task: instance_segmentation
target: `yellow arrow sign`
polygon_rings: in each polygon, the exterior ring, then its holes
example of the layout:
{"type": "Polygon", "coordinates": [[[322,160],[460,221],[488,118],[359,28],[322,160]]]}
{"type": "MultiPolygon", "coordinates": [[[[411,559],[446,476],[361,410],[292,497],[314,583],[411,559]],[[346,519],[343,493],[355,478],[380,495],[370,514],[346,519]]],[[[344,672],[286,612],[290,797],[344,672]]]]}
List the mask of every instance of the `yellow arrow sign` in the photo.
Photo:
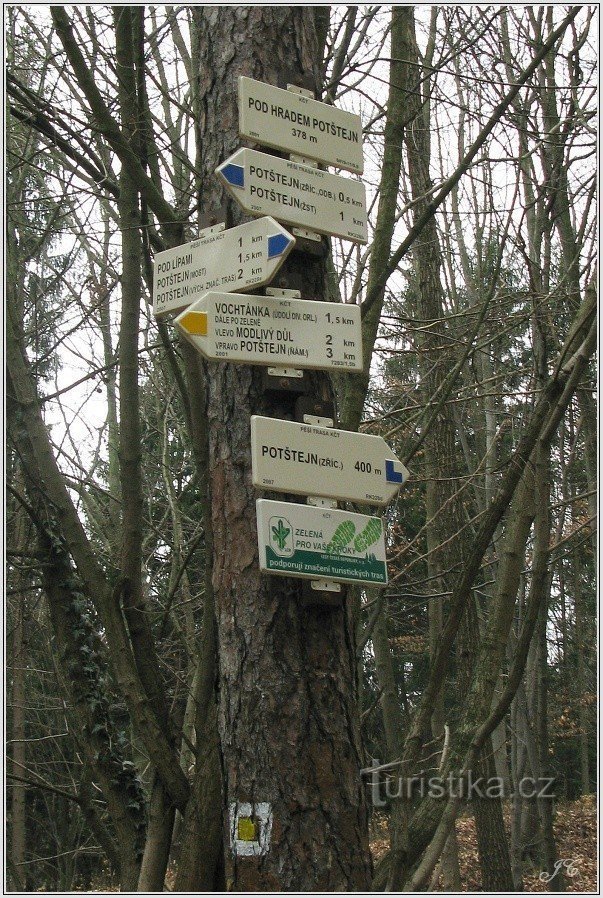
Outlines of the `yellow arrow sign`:
{"type": "Polygon", "coordinates": [[[189,311],[178,320],[178,324],[191,335],[202,336],[206,336],[208,332],[207,317],[208,319],[207,313],[201,312],[189,311]]]}

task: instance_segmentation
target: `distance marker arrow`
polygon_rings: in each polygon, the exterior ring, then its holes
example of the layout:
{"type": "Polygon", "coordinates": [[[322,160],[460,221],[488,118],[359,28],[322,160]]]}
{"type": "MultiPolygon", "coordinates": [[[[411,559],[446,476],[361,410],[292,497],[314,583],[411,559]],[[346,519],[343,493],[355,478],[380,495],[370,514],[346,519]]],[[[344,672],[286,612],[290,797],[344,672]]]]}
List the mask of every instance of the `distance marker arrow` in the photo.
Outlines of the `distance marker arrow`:
{"type": "Polygon", "coordinates": [[[245,212],[254,215],[269,215],[281,221],[320,233],[337,236],[363,244],[368,242],[366,194],[364,185],[361,181],[336,175],[299,163],[246,148],[241,148],[215,170],[217,175],[231,195],[245,212]]]}
{"type": "Polygon", "coordinates": [[[338,369],[352,371],[362,371],[362,338],[359,306],[266,296],[253,296],[244,294],[209,291],[175,319],[175,324],[191,344],[207,358],[251,364],[324,370],[338,369]]]}
{"type": "Polygon", "coordinates": [[[259,416],[251,416],[252,483],[259,488],[300,495],[328,497],[356,502],[383,505],[392,499],[409,477],[409,472],[395,455],[382,437],[259,416]]]}
{"type": "Polygon", "coordinates": [[[186,308],[209,290],[215,289],[228,293],[252,287],[258,287],[270,282],[295,244],[295,238],[281,225],[271,217],[266,216],[233,228],[202,236],[198,240],[156,254],[154,258],[153,311],[157,317],[186,308]]]}

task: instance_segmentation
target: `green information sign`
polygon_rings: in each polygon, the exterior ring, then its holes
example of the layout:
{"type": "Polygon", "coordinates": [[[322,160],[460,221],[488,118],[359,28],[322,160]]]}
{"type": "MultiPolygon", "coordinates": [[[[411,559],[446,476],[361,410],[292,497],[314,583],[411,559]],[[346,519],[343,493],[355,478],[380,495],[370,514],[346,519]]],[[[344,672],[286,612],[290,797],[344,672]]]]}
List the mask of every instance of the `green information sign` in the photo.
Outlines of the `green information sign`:
{"type": "Polygon", "coordinates": [[[381,518],[299,504],[260,499],[256,501],[260,569],[271,574],[312,579],[327,579],[335,581],[363,583],[375,586],[384,586],[388,583],[383,522],[381,518]]]}

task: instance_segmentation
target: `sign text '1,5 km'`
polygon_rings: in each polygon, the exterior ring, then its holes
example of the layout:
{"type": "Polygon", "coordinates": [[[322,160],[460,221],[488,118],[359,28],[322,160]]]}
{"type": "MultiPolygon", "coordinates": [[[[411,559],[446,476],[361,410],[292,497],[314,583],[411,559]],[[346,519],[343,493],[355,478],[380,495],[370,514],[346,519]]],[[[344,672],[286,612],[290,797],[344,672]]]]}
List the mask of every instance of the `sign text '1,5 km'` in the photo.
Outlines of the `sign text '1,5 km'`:
{"type": "Polygon", "coordinates": [[[329,370],[335,368],[353,371],[362,370],[362,345],[360,307],[356,306],[268,296],[256,296],[234,293],[211,292],[207,293],[175,319],[175,323],[192,345],[207,358],[253,364],[329,370]]]}
{"type": "Polygon", "coordinates": [[[266,216],[230,229],[214,232],[189,243],[157,253],[154,258],[153,297],[153,311],[156,317],[185,308],[209,290],[215,289],[227,293],[252,287],[258,287],[271,281],[295,244],[295,238],[271,217],[266,216]]]}
{"type": "Polygon", "coordinates": [[[297,154],[361,174],[363,170],[362,125],[360,116],[289,90],[285,90],[244,76],[239,76],[239,135],[264,145],[297,154]]]}
{"type": "Polygon", "coordinates": [[[382,518],[300,504],[258,499],[256,503],[260,570],[273,574],[304,578],[366,583],[376,586],[387,585],[386,553],[382,518]]]}
{"type": "Polygon", "coordinates": [[[216,169],[216,173],[229,192],[245,212],[254,215],[270,215],[281,221],[320,233],[337,236],[365,245],[368,241],[366,195],[365,187],[361,181],[336,175],[305,165],[242,147],[216,169]]]}
{"type": "Polygon", "coordinates": [[[251,416],[252,479],[254,486],[263,489],[309,496],[326,497],[379,505],[384,505],[395,496],[410,474],[381,437],[314,425],[258,416],[251,416]]]}

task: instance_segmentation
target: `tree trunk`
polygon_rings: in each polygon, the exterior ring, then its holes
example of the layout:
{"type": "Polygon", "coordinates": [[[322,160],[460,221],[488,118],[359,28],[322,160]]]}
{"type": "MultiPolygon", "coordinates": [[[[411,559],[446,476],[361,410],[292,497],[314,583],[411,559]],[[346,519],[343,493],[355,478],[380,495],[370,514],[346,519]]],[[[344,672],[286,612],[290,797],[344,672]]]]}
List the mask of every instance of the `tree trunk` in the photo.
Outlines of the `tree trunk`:
{"type": "Polygon", "coordinates": [[[225,886],[224,877],[224,854],[222,842],[222,815],[218,812],[222,806],[219,748],[216,705],[212,700],[203,727],[198,731],[195,773],[191,795],[183,820],[183,836],[179,855],[174,891],[189,892],[223,891],[225,886]]]}
{"type": "MultiPolygon", "coordinates": [[[[215,690],[216,656],[216,628],[213,591],[211,585],[211,569],[209,561],[206,566],[205,596],[198,661],[193,698],[195,706],[195,737],[196,745],[194,777],[190,797],[183,820],[183,837],[179,855],[175,891],[207,891],[224,889],[224,852],[222,838],[222,776],[215,690]]],[[[211,545],[210,530],[206,527],[206,550],[209,554],[211,545]]]]}
{"type": "MultiPolygon", "coordinates": [[[[387,756],[386,761],[391,762],[400,760],[403,752],[404,738],[404,724],[399,701],[387,629],[387,603],[384,599],[374,628],[373,639],[377,677],[382,693],[381,701],[387,756]]],[[[406,856],[408,848],[408,805],[406,801],[406,790],[395,787],[392,791],[391,808],[389,824],[392,861],[392,872],[406,856]]],[[[395,767],[390,774],[395,783],[400,783],[401,767],[395,767]]]]}
{"type": "Polygon", "coordinates": [[[169,859],[172,833],[174,824],[175,808],[170,800],[160,779],[156,775],[152,783],[149,807],[147,834],[137,888],[138,892],[163,892],[166,872],[169,859]]]}
{"type": "MultiPolygon", "coordinates": [[[[300,581],[259,576],[254,492],[251,486],[250,415],[262,414],[291,419],[294,411],[287,395],[276,400],[262,393],[262,372],[243,366],[208,364],[208,413],[210,433],[210,480],[213,538],[213,582],[216,608],[220,681],[219,726],[225,783],[226,887],[238,890],[346,890],[367,888],[370,878],[366,805],[358,775],[362,762],[356,704],[353,622],[346,602],[343,608],[302,607],[300,581]]],[[[206,212],[219,203],[212,170],[237,146],[236,76],[243,73],[276,85],[316,79],[317,49],[313,10],[305,7],[205,7],[200,10],[198,29],[202,48],[199,92],[203,97],[203,170],[207,178],[203,201],[206,212]]],[[[278,282],[301,291],[305,297],[324,295],[324,264],[321,258],[300,255],[291,260],[278,282]]],[[[307,378],[314,396],[327,399],[330,393],[326,376],[316,373],[307,378]]],[[[241,220],[234,208],[228,222],[241,220]]]]}
{"type": "Polygon", "coordinates": [[[547,630],[550,581],[547,564],[549,556],[548,546],[550,531],[549,504],[550,500],[549,471],[550,460],[547,452],[542,447],[536,457],[535,471],[536,493],[535,541],[532,589],[542,592],[541,614],[538,626],[537,644],[538,658],[536,685],[537,704],[536,708],[538,760],[537,784],[540,790],[537,800],[537,805],[542,835],[543,863],[550,877],[549,886],[550,891],[563,891],[565,887],[564,875],[557,864],[557,853],[553,827],[554,807],[550,788],[546,788],[548,773],[550,769],[548,729],[548,692],[549,684],[547,630]]]}
{"type": "MultiPolygon", "coordinates": [[[[482,784],[471,797],[471,808],[475,818],[478,851],[484,891],[513,891],[513,882],[510,855],[503,817],[501,794],[496,790],[488,790],[488,784],[492,784],[496,771],[493,757],[492,740],[489,736],[477,759],[476,768],[476,782],[482,784]]],[[[476,663],[480,638],[476,604],[474,598],[470,596],[464,618],[464,624],[459,635],[458,663],[459,667],[458,679],[462,701],[466,701],[476,663]]]]}
{"type": "Polygon", "coordinates": [[[578,706],[581,788],[581,794],[586,795],[590,793],[589,747],[589,719],[587,705],[585,700],[588,689],[586,678],[586,627],[584,603],[580,573],[580,562],[577,551],[573,552],[573,573],[575,617],[575,628],[574,635],[577,656],[575,693],[578,706]]]}
{"type": "MultiPolygon", "coordinates": [[[[461,474],[458,457],[454,416],[449,407],[444,406],[425,440],[426,476],[426,504],[428,559],[428,575],[436,593],[445,594],[463,562],[463,538],[458,536],[465,521],[460,497],[454,495],[461,474]]],[[[435,220],[431,218],[413,245],[418,285],[417,318],[432,324],[422,331],[419,344],[419,358],[425,401],[437,395],[451,367],[451,355],[446,345],[441,282],[440,277],[441,253],[435,220]]],[[[430,153],[430,128],[428,95],[422,95],[418,83],[408,101],[415,114],[412,132],[404,133],[416,220],[424,210],[432,185],[429,171],[430,153]]],[[[507,857],[507,864],[485,873],[486,880],[494,882],[504,882],[504,888],[513,887],[499,799],[491,799],[491,808],[484,814],[479,804],[475,825],[486,830],[477,842],[490,848],[480,856],[483,866],[488,867],[495,857],[507,857]],[[501,835],[504,839],[495,852],[491,847],[501,835]],[[490,827],[497,802],[497,826],[490,827]]],[[[468,688],[473,666],[473,652],[480,640],[472,595],[468,602],[458,651],[462,682],[461,693],[468,688]]],[[[433,658],[441,630],[441,600],[429,601],[430,635],[433,658]]],[[[434,706],[434,736],[440,736],[442,728],[441,710],[434,706]]],[[[420,60],[413,28],[411,59],[417,63],[418,74],[420,60]]],[[[459,886],[452,879],[446,886],[459,886]]]]}
{"type": "MultiPolygon", "coordinates": [[[[498,794],[480,794],[472,798],[472,807],[476,822],[476,829],[482,879],[482,889],[486,892],[506,892],[515,890],[509,849],[502,811],[502,801],[498,794]]],[[[486,743],[486,749],[482,751],[477,767],[477,777],[491,783],[496,776],[496,768],[492,753],[491,738],[486,743]]]]}
{"type": "Polygon", "coordinates": [[[513,789],[511,811],[511,863],[514,886],[514,891],[523,891],[523,869],[521,835],[522,798],[519,789],[519,783],[524,774],[525,764],[525,747],[519,731],[520,722],[522,718],[518,710],[519,692],[514,699],[511,711],[511,778],[513,789]]]}
{"type": "MultiPolygon", "coordinates": [[[[14,582],[17,592],[12,620],[11,660],[12,666],[12,687],[10,695],[11,707],[11,732],[12,744],[9,752],[10,760],[9,769],[17,777],[23,777],[26,768],[27,754],[25,709],[26,701],[26,644],[24,621],[26,594],[18,590],[26,584],[21,571],[17,571],[14,582]]],[[[16,780],[11,783],[10,793],[10,854],[13,870],[20,878],[12,883],[15,890],[25,890],[26,878],[25,856],[26,852],[26,785],[16,780]]],[[[15,546],[22,550],[26,547],[25,511],[19,506],[16,510],[16,520],[12,535],[15,546]]],[[[23,494],[22,478],[17,476],[17,489],[23,494]]]]}

